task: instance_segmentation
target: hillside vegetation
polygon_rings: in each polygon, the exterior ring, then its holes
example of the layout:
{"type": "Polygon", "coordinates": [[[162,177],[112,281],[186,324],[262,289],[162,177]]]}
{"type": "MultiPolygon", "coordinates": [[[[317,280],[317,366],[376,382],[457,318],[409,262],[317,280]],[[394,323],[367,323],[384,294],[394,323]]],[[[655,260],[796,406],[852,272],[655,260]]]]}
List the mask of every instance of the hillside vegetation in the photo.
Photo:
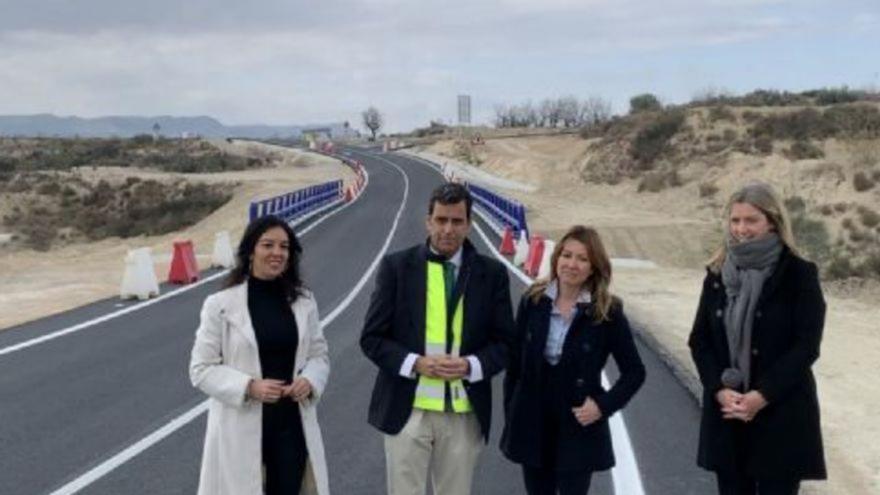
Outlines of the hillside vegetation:
{"type": "MultiPolygon", "coordinates": [[[[470,134],[480,133],[485,142],[464,138],[433,145],[434,151],[518,180],[530,181],[549,190],[563,188],[571,181],[618,190],[619,200],[653,205],[648,208],[674,212],[678,216],[713,222],[730,192],[748,180],[759,179],[772,183],[781,192],[790,211],[797,237],[806,256],[818,262],[827,278],[862,276],[880,278],[880,104],[875,95],[843,89],[797,93],[757,91],[741,97],[708,97],[685,105],[664,107],[653,95],[634,96],[630,114],[600,119],[579,128],[578,137],[558,134],[554,137],[508,137],[511,130],[471,129],[470,134]]],[[[719,228],[716,233],[699,251],[708,252],[718,242],[719,228]]],[[[684,237],[682,243],[695,242],[684,237]]]]}
{"type": "Polygon", "coordinates": [[[83,173],[106,168],[148,170],[182,173],[207,173],[258,168],[272,164],[272,155],[244,156],[226,153],[207,141],[189,140],[154,139],[150,136],[138,136],[130,139],[0,139],[0,225],[11,242],[6,245],[46,250],[58,245],[84,241],[91,242],[114,236],[123,238],[141,235],[158,235],[176,231],[194,224],[227,202],[232,196],[233,184],[207,184],[169,175],[155,174],[155,178],[141,179],[134,171],[130,174],[111,174],[107,180],[100,175],[83,173]]]}

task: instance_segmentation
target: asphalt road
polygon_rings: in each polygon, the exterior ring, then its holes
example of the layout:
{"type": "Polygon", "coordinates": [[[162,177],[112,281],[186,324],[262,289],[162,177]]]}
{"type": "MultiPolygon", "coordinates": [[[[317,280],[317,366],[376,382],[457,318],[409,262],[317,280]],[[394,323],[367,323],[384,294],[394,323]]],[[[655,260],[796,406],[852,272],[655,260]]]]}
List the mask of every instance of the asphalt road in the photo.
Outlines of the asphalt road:
{"type": "MultiPolygon", "coordinates": [[[[189,385],[186,369],[202,300],[221,286],[218,279],[133,311],[62,336],[10,352],[11,347],[134,305],[111,299],[0,332],[0,494],[42,494],[69,487],[93,469],[100,470],[78,493],[97,494],[193,494],[196,489],[206,415],[196,413],[206,397],[189,385]],[[145,447],[126,451],[177,419],[167,436],[145,447]],[[107,464],[122,453],[133,452],[124,463],[107,464]],[[195,418],[189,422],[180,418],[189,412],[195,418]]],[[[333,494],[384,494],[384,460],[381,435],[366,423],[366,410],[376,368],[362,356],[357,342],[372,287],[375,263],[381,253],[402,249],[424,239],[428,192],[443,180],[433,168],[403,156],[360,150],[344,151],[362,160],[370,176],[368,187],[355,203],[334,213],[323,222],[298,226],[304,248],[304,276],[319,303],[331,352],[332,374],[319,411],[326,447],[333,494]]],[[[694,400],[650,349],[639,345],[648,370],[648,381],[623,414],[645,494],[712,494],[714,481],[694,465],[699,410],[694,400]]],[[[496,403],[492,437],[483,454],[475,479],[475,494],[523,494],[519,469],[501,456],[497,446],[501,428],[500,379],[495,378],[496,403]]],[[[611,475],[599,473],[591,493],[615,494],[611,475]]],[[[525,286],[516,276],[511,276],[511,299],[515,303],[525,286]]],[[[470,238],[484,254],[492,251],[475,230],[470,238]]],[[[614,379],[615,369],[609,365],[609,378],[614,379]]]]}

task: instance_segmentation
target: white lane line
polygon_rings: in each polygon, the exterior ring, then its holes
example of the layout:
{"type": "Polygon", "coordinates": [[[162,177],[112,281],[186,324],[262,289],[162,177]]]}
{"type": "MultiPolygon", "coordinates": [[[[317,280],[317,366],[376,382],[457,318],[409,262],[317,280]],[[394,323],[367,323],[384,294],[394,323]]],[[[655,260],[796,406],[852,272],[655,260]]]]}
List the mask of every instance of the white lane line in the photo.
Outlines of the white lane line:
{"type": "MultiPolygon", "coordinates": [[[[610,417],[609,422],[613,439],[612,443],[615,456],[617,462],[611,473],[616,495],[644,495],[644,490],[637,463],[630,438],[621,412],[610,417]]],[[[495,247],[478,223],[472,222],[473,226],[493,255],[499,260],[528,287],[534,281],[503,256],[495,247]]],[[[604,388],[608,389],[609,383],[604,371],[601,377],[604,388]]],[[[429,167],[438,172],[436,168],[429,167]]]]}
{"type": "Polygon", "coordinates": [[[60,488],[54,491],[51,495],[64,495],[73,494],[85,488],[153,445],[197,418],[208,409],[208,400],[201,403],[117,454],[100,465],[60,488]]]}
{"type": "Polygon", "coordinates": [[[124,308],[70,327],[63,329],[13,345],[0,349],[0,356],[8,354],[79,331],[98,324],[161,302],[224,276],[228,271],[224,271],[214,274],[195,283],[153,299],[124,308]]]}
{"type": "MultiPolygon", "coordinates": [[[[54,491],[49,495],[72,495],[87,487],[146,450],[196,419],[203,413],[208,410],[210,399],[199,404],[148,435],[80,476],[54,491]]],[[[337,307],[322,319],[320,323],[325,328],[331,324],[351,303],[362,289],[373,273],[388,249],[397,229],[408,198],[409,188],[409,179],[402,169],[392,162],[387,161],[404,176],[404,194],[388,235],[382,247],[371,264],[354,287],[337,307]]]]}
{"type": "MultiPolygon", "coordinates": [[[[102,316],[38,337],[0,349],[0,356],[8,354],[68,335],[104,322],[150,306],[156,304],[194,289],[228,274],[229,270],[224,270],[196,282],[150,300],[135,304],[102,316]]],[[[359,196],[351,202],[322,216],[298,233],[299,237],[304,235],[320,223],[355,203],[361,197],[359,196]]],[[[311,214],[299,218],[290,223],[293,228],[323,210],[319,209],[311,214]]],[[[365,188],[369,181],[369,174],[365,171],[365,188]]]]}

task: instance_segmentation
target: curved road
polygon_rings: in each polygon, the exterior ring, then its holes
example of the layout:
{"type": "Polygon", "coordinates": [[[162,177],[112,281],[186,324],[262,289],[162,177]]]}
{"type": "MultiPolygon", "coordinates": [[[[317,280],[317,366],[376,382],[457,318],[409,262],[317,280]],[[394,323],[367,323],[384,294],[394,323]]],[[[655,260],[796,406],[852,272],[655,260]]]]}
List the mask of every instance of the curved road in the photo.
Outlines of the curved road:
{"type": "MultiPolygon", "coordinates": [[[[38,343],[33,340],[137,304],[110,299],[0,332],[0,494],[191,494],[195,492],[205,423],[204,396],[189,385],[186,367],[202,300],[221,286],[218,279],[129,312],[38,343]]],[[[332,368],[330,382],[319,410],[326,446],[333,494],[384,494],[384,458],[380,434],[366,424],[366,410],[376,368],[359,352],[358,339],[373,283],[373,269],[379,256],[421,241],[425,236],[424,220],[429,192],[443,179],[433,167],[403,156],[353,149],[342,151],[362,161],[370,176],[369,186],[352,206],[334,211],[325,221],[298,226],[304,248],[304,276],[317,297],[330,346],[332,368]]],[[[702,494],[714,492],[713,480],[694,466],[698,409],[693,399],[649,348],[639,345],[648,370],[648,381],[623,414],[642,486],[646,494],[702,494]]],[[[485,450],[476,477],[474,494],[523,494],[519,470],[500,455],[497,446],[501,427],[500,380],[496,378],[496,403],[492,439],[485,450]]],[[[610,474],[597,475],[592,494],[633,495],[629,479],[616,490],[610,474]]],[[[484,254],[493,251],[476,227],[470,238],[484,254]]],[[[511,296],[514,304],[526,286],[517,276],[511,276],[511,296]]],[[[607,372],[613,381],[615,374],[612,364],[607,372]]]]}

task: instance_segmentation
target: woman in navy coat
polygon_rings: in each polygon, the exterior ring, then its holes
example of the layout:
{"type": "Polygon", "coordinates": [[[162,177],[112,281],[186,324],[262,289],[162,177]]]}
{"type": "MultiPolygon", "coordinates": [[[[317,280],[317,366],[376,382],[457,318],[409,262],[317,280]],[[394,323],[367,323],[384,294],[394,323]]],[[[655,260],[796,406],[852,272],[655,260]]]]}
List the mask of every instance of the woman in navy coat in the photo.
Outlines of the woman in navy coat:
{"type": "Polygon", "coordinates": [[[575,225],[562,237],[551,256],[551,274],[549,279],[535,283],[522,298],[516,318],[516,332],[504,385],[506,423],[501,442],[502,452],[511,460],[522,465],[526,490],[529,495],[582,495],[587,494],[593,472],[611,468],[615,464],[608,418],[626,404],[644,382],[645,370],[637,351],[620,301],[610,295],[611,265],[600,238],[594,229],[575,225]],[[601,384],[601,374],[609,355],[613,356],[620,371],[620,379],[607,391],[601,384]]]}
{"type": "Polygon", "coordinates": [[[825,315],[825,307],[816,266],[798,256],[785,208],[768,184],[751,183],[733,194],[726,210],[727,236],[722,246],[710,262],[689,343],[703,386],[703,393],[698,460],[700,467],[716,472],[719,491],[721,495],[744,495],[797,494],[802,479],[822,479],[826,477],[816,386],[811,366],[818,357],[825,315]]]}

